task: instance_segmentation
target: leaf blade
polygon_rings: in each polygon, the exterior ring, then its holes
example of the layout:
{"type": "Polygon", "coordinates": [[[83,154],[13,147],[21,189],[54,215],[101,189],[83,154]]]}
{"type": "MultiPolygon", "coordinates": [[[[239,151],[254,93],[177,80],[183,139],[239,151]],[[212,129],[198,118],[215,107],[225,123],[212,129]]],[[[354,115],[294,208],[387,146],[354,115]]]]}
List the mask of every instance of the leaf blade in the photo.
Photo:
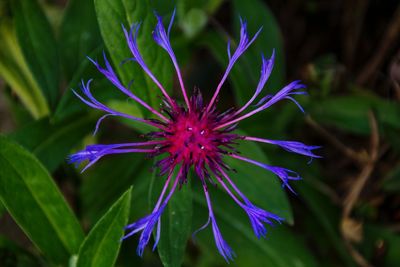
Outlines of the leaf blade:
{"type": "Polygon", "coordinates": [[[127,223],[129,214],[131,194],[132,188],[130,188],[119,198],[95,225],[82,244],[78,256],[77,267],[93,266],[100,267],[113,266],[117,257],[121,243],[120,239],[123,235],[124,227],[127,223]]]}
{"type": "Polygon", "coordinates": [[[63,60],[63,66],[69,81],[73,78],[76,71],[80,67],[82,60],[87,60],[86,57],[91,52],[97,48],[101,42],[101,37],[97,22],[93,0],[70,0],[69,2],[63,18],[60,30],[60,34],[64,40],[60,44],[60,54],[63,60]]]}
{"type": "Polygon", "coordinates": [[[83,116],[75,120],[69,121],[65,120],[58,123],[54,124],[47,118],[36,121],[21,128],[9,136],[18,142],[32,152],[43,164],[51,172],[57,169],[57,168],[67,157],[72,148],[80,142],[85,135],[92,131],[92,125],[94,122],[93,116],[83,116]]]}
{"type": "Polygon", "coordinates": [[[33,74],[48,102],[51,108],[55,106],[58,95],[59,77],[59,66],[56,40],[55,40],[51,26],[39,4],[35,1],[27,1],[17,0],[12,2],[12,7],[18,40],[22,51],[31,71],[33,74]]]}
{"type": "Polygon", "coordinates": [[[82,230],[76,218],[57,187],[46,170],[33,155],[14,142],[3,136],[0,136],[0,166],[2,170],[0,173],[0,197],[3,203],[14,219],[38,248],[50,259],[55,262],[60,263],[65,262],[68,258],[70,254],[76,253],[83,238],[82,230]]]}
{"type": "Polygon", "coordinates": [[[38,118],[43,117],[49,113],[49,108],[44,95],[36,81],[35,81],[18,44],[13,28],[7,22],[2,22],[0,25],[0,74],[9,85],[33,117],[38,118]]]}

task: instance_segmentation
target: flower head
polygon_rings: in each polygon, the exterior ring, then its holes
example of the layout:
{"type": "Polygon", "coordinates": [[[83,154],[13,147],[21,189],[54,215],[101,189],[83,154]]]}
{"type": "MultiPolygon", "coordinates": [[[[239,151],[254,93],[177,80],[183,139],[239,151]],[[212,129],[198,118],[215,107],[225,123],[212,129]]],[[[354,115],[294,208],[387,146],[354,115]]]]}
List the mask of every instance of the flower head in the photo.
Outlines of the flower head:
{"type": "Polygon", "coordinates": [[[96,132],[103,119],[109,116],[118,116],[134,120],[152,126],[155,130],[146,134],[147,141],[116,144],[100,144],[87,146],[85,150],[77,152],[68,158],[71,163],[88,162],[83,171],[107,155],[125,153],[144,153],[152,157],[157,156],[162,158],[155,164],[160,170],[160,175],[167,175],[167,180],[152,213],[126,227],[127,233],[124,239],[141,231],[137,253],[141,256],[150,239],[152,232],[156,231],[154,249],[160,239],[160,222],[163,211],[178,185],[182,186],[187,182],[189,169],[193,169],[203,186],[209,213],[208,221],[199,231],[211,224],[217,248],[222,256],[228,261],[233,259],[235,254],[224,239],[216,221],[207,187],[210,181],[213,185],[215,180],[244,211],[248,216],[255,234],[259,238],[265,236],[267,231],[265,225],[271,225],[275,222],[280,223],[283,219],[254,205],[240,190],[230,178],[228,172],[232,169],[223,161],[228,156],[263,168],[273,173],[281,180],[283,185],[293,191],[289,184],[290,180],[297,180],[301,177],[295,172],[285,168],[265,164],[240,155],[237,140],[254,141],[276,145],[288,151],[314,158],[320,157],[312,153],[316,146],[308,146],[300,142],[273,140],[240,135],[234,132],[240,121],[252,116],[279,101],[285,99],[291,100],[303,110],[293,96],[299,94],[304,94],[304,87],[298,80],[289,84],[275,94],[262,97],[254,109],[246,111],[261,93],[272,71],[275,57],[275,50],[269,59],[262,57],[261,74],[255,93],[245,105],[238,109],[230,109],[224,112],[219,112],[216,106],[216,99],[230,71],[237,60],[255,40],[260,31],[251,37],[248,35],[246,22],[241,19],[240,41],[232,56],[230,46],[228,42],[228,66],[210,101],[206,102],[197,88],[191,96],[187,94],[178,63],[169,40],[170,31],[174,17],[174,13],[166,31],[160,16],[156,13],[157,23],[152,37],[169,55],[176,71],[184,101],[183,105],[172,98],[151,71],[143,59],[136,42],[140,24],[133,24],[129,31],[123,27],[127,43],[132,55],[129,59],[136,62],[157,86],[163,96],[163,100],[161,110],[156,110],[133,93],[118,78],[110,63],[104,54],[104,68],[95,60],[90,59],[95,66],[116,88],[151,112],[157,118],[139,118],[116,111],[95,99],[90,90],[90,81],[81,85],[83,95],[73,92],[90,107],[104,111],[106,114],[99,119],[96,125],[96,132]]]}

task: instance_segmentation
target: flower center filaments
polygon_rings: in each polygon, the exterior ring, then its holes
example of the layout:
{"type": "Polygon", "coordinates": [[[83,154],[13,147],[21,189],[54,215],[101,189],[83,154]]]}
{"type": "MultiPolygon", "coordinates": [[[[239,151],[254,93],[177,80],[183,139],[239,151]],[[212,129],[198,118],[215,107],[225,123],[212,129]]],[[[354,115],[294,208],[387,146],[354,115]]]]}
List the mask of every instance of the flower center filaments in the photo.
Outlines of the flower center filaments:
{"type": "Polygon", "coordinates": [[[168,151],[173,158],[176,158],[176,161],[180,162],[181,161],[197,163],[198,162],[205,159],[206,155],[215,151],[216,151],[217,146],[214,142],[216,134],[213,130],[208,128],[208,118],[203,118],[197,114],[187,113],[178,117],[176,122],[172,123],[169,129],[170,133],[167,137],[168,142],[170,145],[168,151]]]}
{"type": "Polygon", "coordinates": [[[217,114],[214,108],[208,112],[203,104],[201,93],[196,90],[189,102],[190,108],[179,107],[174,103],[174,107],[167,105],[163,109],[164,113],[169,115],[170,123],[159,123],[165,126],[164,131],[152,132],[147,135],[149,138],[162,140],[162,143],[156,146],[156,152],[152,155],[157,155],[167,153],[168,156],[156,163],[156,167],[160,167],[160,174],[164,174],[174,169],[177,164],[182,164],[183,172],[181,178],[181,183],[186,182],[188,169],[193,166],[195,171],[202,179],[209,176],[208,172],[205,169],[205,165],[211,168],[216,164],[223,164],[221,155],[230,153],[230,150],[234,150],[235,140],[240,138],[238,135],[230,133],[235,127],[235,126],[220,130],[215,129],[233,115],[233,111],[231,110],[223,114],[217,114]]]}

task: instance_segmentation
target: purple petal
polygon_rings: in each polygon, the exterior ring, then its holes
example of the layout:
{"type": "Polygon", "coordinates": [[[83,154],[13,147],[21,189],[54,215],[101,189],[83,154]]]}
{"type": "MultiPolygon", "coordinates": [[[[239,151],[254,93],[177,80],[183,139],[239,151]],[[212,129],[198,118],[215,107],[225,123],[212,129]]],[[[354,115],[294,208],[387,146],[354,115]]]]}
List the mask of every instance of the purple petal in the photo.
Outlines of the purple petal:
{"type": "MultiPolygon", "coordinates": [[[[219,252],[224,258],[227,262],[228,262],[234,258],[235,254],[233,251],[223,238],[221,233],[216,222],[213,212],[210,198],[208,192],[207,188],[203,186],[206,199],[209,211],[209,221],[211,221],[213,233],[216,245],[219,252]]],[[[209,222],[207,222],[205,226],[203,226],[200,230],[205,228],[207,226],[209,222]]]]}
{"type": "Polygon", "coordinates": [[[219,175],[218,173],[215,173],[218,179],[220,184],[222,185],[225,190],[238,205],[245,210],[250,220],[253,230],[255,234],[258,238],[265,237],[267,231],[264,225],[266,223],[272,226],[273,224],[272,219],[280,223],[284,219],[272,213],[266,211],[253,205],[243,193],[239,190],[226,173],[221,167],[217,167],[219,172],[221,173],[226,180],[230,183],[232,187],[236,192],[243,200],[243,202],[239,200],[233,192],[229,188],[225,183],[223,179],[219,175]]]}
{"type": "Polygon", "coordinates": [[[219,84],[218,85],[216,90],[207,108],[207,111],[211,111],[210,110],[214,103],[220,91],[222,86],[227,78],[228,75],[235,63],[238,59],[247,49],[255,40],[258,36],[262,29],[261,27],[252,38],[250,41],[248,36],[247,29],[247,23],[240,18],[241,29],[240,32],[240,38],[239,43],[233,55],[231,57],[230,54],[230,47],[228,44],[228,54],[229,60],[227,68],[219,84]]]}
{"type": "Polygon", "coordinates": [[[246,205],[242,208],[245,210],[249,217],[254,232],[257,237],[258,238],[267,236],[266,235],[267,231],[264,224],[266,223],[272,226],[274,225],[272,221],[270,220],[272,219],[280,223],[284,220],[280,217],[274,214],[257,207],[251,204],[246,205]]]}
{"type": "Polygon", "coordinates": [[[297,91],[295,90],[303,89],[306,87],[302,84],[300,84],[300,81],[293,81],[282,89],[276,94],[266,103],[261,107],[260,106],[260,110],[263,110],[267,108],[273,104],[283,99],[284,99],[293,94],[306,94],[306,92],[301,91],[297,91]]]}
{"type": "Polygon", "coordinates": [[[223,238],[221,233],[219,229],[215,219],[213,215],[209,215],[211,220],[213,233],[216,245],[219,252],[224,258],[228,263],[236,256],[234,252],[223,238]]]}
{"type": "Polygon", "coordinates": [[[205,229],[209,224],[211,220],[209,216],[208,219],[206,223],[202,226],[196,230],[192,233],[192,239],[196,240],[195,239],[195,235],[196,237],[197,233],[205,229]]]}
{"type": "Polygon", "coordinates": [[[101,123],[104,119],[110,116],[116,116],[113,114],[107,114],[102,116],[97,120],[96,124],[95,129],[93,133],[93,135],[94,137],[97,133],[101,123]]]}
{"type": "Polygon", "coordinates": [[[231,58],[231,45],[229,44],[231,44],[230,40],[228,40],[227,45],[227,51],[229,61],[231,58]]]}
{"type": "Polygon", "coordinates": [[[175,104],[164,88],[147,66],[138,48],[137,43],[137,37],[140,26],[140,23],[136,23],[131,26],[129,33],[123,24],[122,26],[126,40],[128,44],[130,50],[133,56],[134,61],[136,61],[141,67],[145,72],[153,81],[158,87],[164,96],[172,106],[173,105],[175,104]]]}
{"type": "Polygon", "coordinates": [[[161,219],[159,219],[157,224],[156,235],[154,242],[153,248],[153,252],[154,251],[158,244],[160,239],[161,229],[161,219]]]}
{"type": "Polygon", "coordinates": [[[174,19],[176,11],[177,10],[174,10],[168,27],[167,33],[163,24],[162,17],[160,16],[155,12],[155,15],[157,19],[157,23],[155,28],[152,34],[154,41],[165,50],[166,50],[170,57],[172,61],[177,74],[181,89],[185,102],[188,108],[190,109],[190,104],[189,99],[187,95],[180,69],[175,55],[170,43],[169,36],[170,32],[174,19]]]}
{"type": "Polygon", "coordinates": [[[122,238],[125,239],[129,237],[138,232],[142,231],[139,239],[139,243],[137,249],[137,255],[142,256],[145,248],[149,241],[154,228],[156,223],[157,225],[155,243],[154,242],[153,251],[158,243],[160,236],[161,226],[160,222],[161,216],[165,208],[173,194],[177,186],[180,179],[181,174],[181,170],[179,170],[178,174],[170,191],[163,202],[162,200],[164,195],[167,189],[173,172],[171,171],[169,175],[162,191],[155,207],[152,213],[141,219],[125,227],[126,230],[130,230],[130,232],[122,238]]]}
{"type": "Polygon", "coordinates": [[[300,180],[301,178],[298,173],[295,172],[291,170],[281,167],[268,165],[251,159],[234,154],[231,154],[230,156],[237,159],[251,163],[267,170],[272,172],[280,178],[282,182],[282,186],[287,188],[294,193],[296,193],[294,191],[289,184],[289,180],[300,180]]]}
{"type": "MultiPolygon", "coordinates": [[[[129,153],[151,153],[155,151],[154,149],[134,149],[130,147],[141,145],[146,143],[124,143],[122,144],[118,144],[102,145],[104,144],[90,145],[83,150],[73,154],[68,157],[68,162],[73,163],[77,165],[85,161],[88,161],[88,165],[82,170],[83,173],[87,168],[91,166],[101,158],[106,155],[114,154],[129,153]]],[[[149,143],[152,144],[152,142],[149,143]]]]}
{"type": "Polygon", "coordinates": [[[270,59],[266,60],[263,56],[262,58],[262,62],[261,73],[259,81],[256,90],[254,94],[251,98],[243,107],[238,110],[235,114],[239,114],[249,106],[261,92],[265,85],[272,71],[274,65],[275,57],[275,51],[274,49],[270,59]]]}
{"type": "Polygon", "coordinates": [[[275,103],[283,99],[288,99],[294,102],[300,109],[300,110],[304,112],[303,108],[302,108],[298,102],[294,100],[291,96],[292,95],[306,94],[306,92],[302,91],[295,91],[298,90],[303,89],[306,87],[302,84],[300,84],[300,81],[294,81],[286,86],[274,95],[271,97],[267,96],[267,98],[261,100],[259,104],[262,103],[262,105],[256,109],[250,112],[230,121],[224,123],[214,128],[214,130],[217,130],[238,122],[251,116],[261,111],[266,109],[275,103]]]}
{"type": "MultiPolygon", "coordinates": [[[[159,117],[164,121],[168,121],[168,119],[160,113],[154,109],[144,101],[138,97],[125,87],[121,82],[118,77],[107,58],[104,51],[103,50],[103,55],[105,66],[106,68],[101,67],[98,63],[98,62],[93,60],[89,58],[99,71],[101,73],[116,87],[122,92],[144,107],[148,109],[151,112],[159,117]]],[[[129,84],[128,87],[130,86],[129,84]]]]}
{"type": "Polygon", "coordinates": [[[312,158],[320,158],[322,157],[313,153],[313,150],[321,148],[320,146],[309,146],[297,141],[291,141],[273,140],[254,137],[244,136],[243,139],[246,140],[259,142],[272,144],[277,145],[282,148],[289,152],[295,153],[311,157],[312,158]]]}
{"type": "Polygon", "coordinates": [[[175,9],[173,13],[174,14],[172,14],[168,29],[168,32],[166,32],[162,21],[162,16],[158,15],[155,11],[155,15],[157,19],[157,23],[155,28],[152,34],[154,39],[156,43],[166,50],[170,55],[171,57],[175,58],[169,39],[169,35],[171,27],[172,26],[175,15],[175,9]]]}
{"type": "Polygon", "coordinates": [[[147,245],[149,241],[155,225],[160,219],[161,215],[164,210],[166,203],[162,205],[159,209],[152,213],[145,225],[144,225],[142,233],[139,239],[139,243],[137,249],[137,254],[142,257],[145,248],[147,245]]]}

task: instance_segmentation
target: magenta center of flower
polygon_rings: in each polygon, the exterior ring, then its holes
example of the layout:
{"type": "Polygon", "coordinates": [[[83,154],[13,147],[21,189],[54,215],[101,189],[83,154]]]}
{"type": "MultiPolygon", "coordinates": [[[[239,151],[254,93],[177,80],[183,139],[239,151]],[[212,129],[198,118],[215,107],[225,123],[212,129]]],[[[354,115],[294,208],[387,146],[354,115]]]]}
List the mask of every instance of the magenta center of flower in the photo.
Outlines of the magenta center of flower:
{"type": "Polygon", "coordinates": [[[213,131],[208,122],[207,116],[202,116],[193,111],[188,113],[181,114],[177,117],[175,122],[171,124],[169,130],[170,134],[167,138],[170,145],[168,152],[172,155],[177,155],[176,161],[192,162],[195,163],[205,159],[206,155],[211,156],[217,151],[216,139],[218,135],[217,131],[213,131]]]}

